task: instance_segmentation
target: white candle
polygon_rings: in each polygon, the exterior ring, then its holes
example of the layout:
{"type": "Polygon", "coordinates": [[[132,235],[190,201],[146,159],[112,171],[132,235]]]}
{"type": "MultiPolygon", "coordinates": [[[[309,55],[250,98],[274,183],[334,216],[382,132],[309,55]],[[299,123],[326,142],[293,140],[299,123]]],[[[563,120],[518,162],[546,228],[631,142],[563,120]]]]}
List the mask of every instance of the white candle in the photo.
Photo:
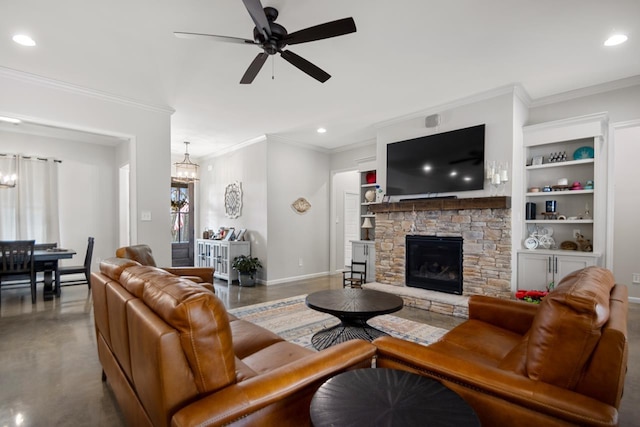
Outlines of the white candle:
{"type": "Polygon", "coordinates": [[[487,179],[493,179],[493,177],[495,173],[495,162],[491,161],[492,162],[487,162],[486,180],[487,179]]]}
{"type": "Polygon", "coordinates": [[[496,184],[496,185],[501,183],[500,178],[500,174],[497,173],[493,175],[491,182],[492,184],[496,184]]]}
{"type": "Polygon", "coordinates": [[[506,169],[503,169],[501,172],[501,181],[505,182],[508,181],[508,174],[506,169]]]}

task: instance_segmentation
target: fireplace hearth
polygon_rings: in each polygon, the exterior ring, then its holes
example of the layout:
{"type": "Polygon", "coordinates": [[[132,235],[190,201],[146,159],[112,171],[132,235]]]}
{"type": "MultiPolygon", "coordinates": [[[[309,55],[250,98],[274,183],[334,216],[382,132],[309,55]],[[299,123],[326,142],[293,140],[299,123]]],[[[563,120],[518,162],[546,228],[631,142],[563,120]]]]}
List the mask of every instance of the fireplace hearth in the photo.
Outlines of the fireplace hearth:
{"type": "Polygon", "coordinates": [[[405,282],[406,286],[461,295],[463,291],[463,257],[462,253],[463,241],[462,237],[447,237],[416,235],[406,235],[406,266],[405,271],[406,275],[405,282]]]}

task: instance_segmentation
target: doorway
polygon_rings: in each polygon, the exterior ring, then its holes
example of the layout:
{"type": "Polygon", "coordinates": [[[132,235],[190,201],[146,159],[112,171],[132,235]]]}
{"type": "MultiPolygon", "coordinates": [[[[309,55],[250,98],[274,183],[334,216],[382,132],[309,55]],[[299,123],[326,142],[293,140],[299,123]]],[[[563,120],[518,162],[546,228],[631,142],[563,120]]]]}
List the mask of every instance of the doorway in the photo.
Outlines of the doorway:
{"type": "Polygon", "coordinates": [[[344,194],[344,265],[347,266],[351,265],[352,255],[352,240],[360,240],[359,236],[360,232],[359,228],[360,198],[358,193],[346,192],[344,194]]]}
{"type": "Polygon", "coordinates": [[[172,237],[171,246],[172,267],[194,266],[194,218],[195,206],[193,206],[194,195],[194,187],[193,183],[183,183],[172,181],[170,197],[171,197],[171,233],[172,237]]]}

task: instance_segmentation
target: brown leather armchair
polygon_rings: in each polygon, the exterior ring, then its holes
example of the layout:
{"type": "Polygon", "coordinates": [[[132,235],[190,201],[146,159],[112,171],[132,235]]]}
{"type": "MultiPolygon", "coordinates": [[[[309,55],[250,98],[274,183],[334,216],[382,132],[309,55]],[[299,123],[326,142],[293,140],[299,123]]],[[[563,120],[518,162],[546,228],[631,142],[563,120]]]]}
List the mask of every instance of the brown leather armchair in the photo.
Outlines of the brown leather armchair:
{"type": "MultiPolygon", "coordinates": [[[[186,278],[197,283],[209,283],[213,284],[214,267],[160,267],[164,270],[181,277],[186,278]]],[[[144,243],[139,245],[121,247],[116,250],[116,256],[119,258],[131,259],[143,265],[157,267],[156,263],[153,257],[151,248],[144,243]]]]}
{"type": "Polygon", "coordinates": [[[569,425],[592,426],[613,426],[618,424],[618,410],[622,394],[628,354],[627,330],[628,292],[624,285],[616,285],[610,271],[596,267],[590,267],[570,274],[538,305],[517,301],[472,295],[469,302],[469,320],[451,330],[440,341],[427,347],[390,337],[379,338],[373,342],[377,349],[377,366],[407,370],[437,379],[463,397],[475,410],[484,426],[565,426],[569,425]]]}

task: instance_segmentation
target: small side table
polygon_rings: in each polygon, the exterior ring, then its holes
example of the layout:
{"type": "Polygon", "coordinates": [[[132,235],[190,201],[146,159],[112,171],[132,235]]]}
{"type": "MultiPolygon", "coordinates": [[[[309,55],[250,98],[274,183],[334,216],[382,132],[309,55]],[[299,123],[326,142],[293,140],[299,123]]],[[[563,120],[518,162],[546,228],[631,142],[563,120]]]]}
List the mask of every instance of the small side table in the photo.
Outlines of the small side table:
{"type": "Polygon", "coordinates": [[[392,426],[405,427],[430,425],[430,427],[447,426],[481,426],[474,411],[459,395],[433,379],[405,371],[390,369],[376,369],[372,368],[348,371],[331,378],[320,387],[312,398],[310,409],[310,417],[314,427],[333,427],[348,426],[353,427],[392,426]]]}

